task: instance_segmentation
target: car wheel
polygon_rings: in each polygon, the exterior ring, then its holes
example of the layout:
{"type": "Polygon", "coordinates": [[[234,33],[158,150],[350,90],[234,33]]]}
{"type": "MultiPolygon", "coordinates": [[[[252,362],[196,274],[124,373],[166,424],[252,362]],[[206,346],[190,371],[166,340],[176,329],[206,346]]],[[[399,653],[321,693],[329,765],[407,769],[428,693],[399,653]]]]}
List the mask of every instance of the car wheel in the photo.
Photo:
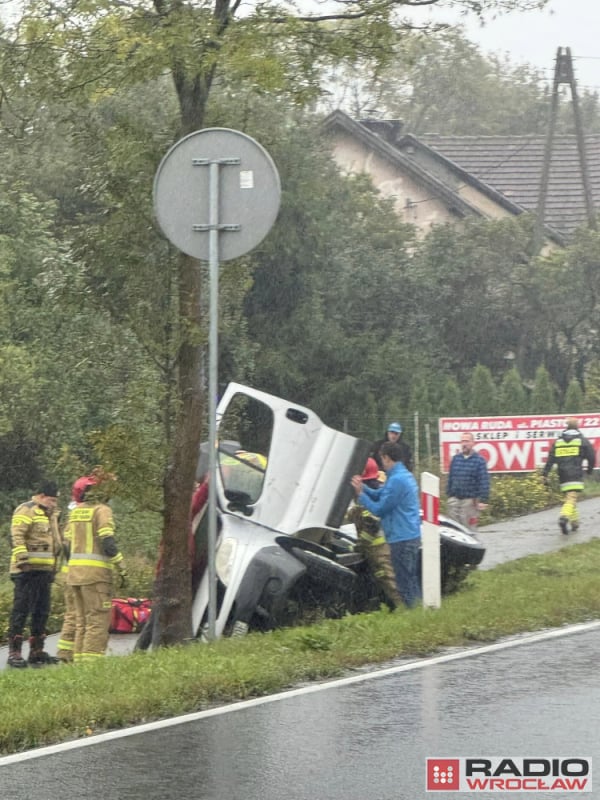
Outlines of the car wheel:
{"type": "Polygon", "coordinates": [[[485,553],[485,547],[471,534],[465,531],[457,528],[444,526],[439,528],[440,534],[440,540],[442,565],[467,566],[476,566],[481,563],[485,553]]]}

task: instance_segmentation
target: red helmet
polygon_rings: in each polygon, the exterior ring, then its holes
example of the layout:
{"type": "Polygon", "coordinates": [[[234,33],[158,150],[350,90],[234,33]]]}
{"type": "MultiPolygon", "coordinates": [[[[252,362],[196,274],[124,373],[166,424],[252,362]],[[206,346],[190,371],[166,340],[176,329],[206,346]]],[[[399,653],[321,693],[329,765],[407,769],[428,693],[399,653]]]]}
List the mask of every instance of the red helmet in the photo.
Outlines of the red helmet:
{"type": "Polygon", "coordinates": [[[379,469],[376,461],[372,458],[368,458],[363,472],[361,476],[362,480],[369,480],[378,478],[379,469]]]}
{"type": "Polygon", "coordinates": [[[94,476],[84,476],[77,479],[72,486],[71,496],[73,501],[77,503],[82,502],[85,493],[88,488],[97,484],[99,480],[94,476]]]}

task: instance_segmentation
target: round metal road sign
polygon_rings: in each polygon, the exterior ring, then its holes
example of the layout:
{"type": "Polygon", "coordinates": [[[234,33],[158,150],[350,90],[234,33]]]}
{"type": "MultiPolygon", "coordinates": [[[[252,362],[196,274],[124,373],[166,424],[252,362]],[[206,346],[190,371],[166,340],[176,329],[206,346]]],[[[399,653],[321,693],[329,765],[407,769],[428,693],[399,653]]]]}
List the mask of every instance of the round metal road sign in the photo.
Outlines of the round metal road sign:
{"type": "Polygon", "coordinates": [[[155,176],[153,195],[156,218],[165,236],[176,246],[188,255],[209,261],[209,239],[211,229],[218,229],[218,261],[233,259],[253,249],[269,232],[278,214],[281,194],[280,180],[275,164],[265,149],[252,138],[238,131],[222,128],[209,128],[188,135],[177,142],[162,159],[155,176]]]}

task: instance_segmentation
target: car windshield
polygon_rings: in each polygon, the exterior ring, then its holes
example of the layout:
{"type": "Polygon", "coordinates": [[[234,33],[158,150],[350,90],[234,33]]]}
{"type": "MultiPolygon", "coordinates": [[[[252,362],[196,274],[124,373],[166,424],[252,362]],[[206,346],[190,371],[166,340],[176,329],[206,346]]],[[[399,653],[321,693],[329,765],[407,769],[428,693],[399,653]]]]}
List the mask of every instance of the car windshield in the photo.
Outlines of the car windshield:
{"type": "Polygon", "coordinates": [[[236,496],[243,500],[244,504],[255,504],[261,495],[273,431],[273,413],[268,406],[255,398],[238,393],[230,401],[219,423],[219,440],[218,463],[223,489],[228,497],[236,496]]]}
{"type": "Polygon", "coordinates": [[[259,453],[245,451],[240,449],[232,453],[219,449],[219,467],[224,490],[228,493],[241,493],[247,496],[247,503],[255,503],[261,495],[267,461],[266,457],[259,453]]]}

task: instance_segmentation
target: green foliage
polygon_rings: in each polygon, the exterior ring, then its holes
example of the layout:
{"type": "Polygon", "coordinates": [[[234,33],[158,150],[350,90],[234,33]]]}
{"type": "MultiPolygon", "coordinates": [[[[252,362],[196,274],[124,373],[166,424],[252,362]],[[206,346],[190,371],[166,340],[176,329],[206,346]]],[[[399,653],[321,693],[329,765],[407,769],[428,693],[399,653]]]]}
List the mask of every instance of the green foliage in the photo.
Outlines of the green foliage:
{"type": "Polygon", "coordinates": [[[445,417],[460,416],[463,412],[463,401],[461,391],[457,381],[452,377],[447,377],[443,389],[439,406],[439,415],[445,417]]]}
{"type": "Polygon", "coordinates": [[[587,371],[583,409],[589,411],[597,411],[600,407],[600,361],[597,359],[593,359],[590,364],[587,371]]]}
{"type": "Polygon", "coordinates": [[[545,414],[555,412],[557,406],[556,391],[549,374],[548,370],[541,364],[536,371],[534,386],[531,394],[530,403],[530,409],[532,414],[545,414]]]}
{"type": "Polygon", "coordinates": [[[543,483],[541,471],[521,475],[492,475],[489,504],[488,509],[482,514],[481,523],[523,515],[544,509],[552,505],[558,496],[558,484],[556,476],[552,475],[548,487],[543,483]]]}
{"type": "Polygon", "coordinates": [[[584,410],[584,396],[579,380],[573,379],[568,384],[564,399],[563,406],[564,412],[568,414],[577,414],[584,410]]]}
{"type": "Polygon", "coordinates": [[[484,56],[460,28],[440,31],[433,35],[414,35],[401,39],[396,58],[368,88],[367,97],[371,107],[386,109],[390,117],[403,120],[407,130],[416,134],[434,131],[466,135],[544,133],[547,122],[547,96],[540,84],[540,73],[527,66],[514,66],[505,58],[488,54],[484,56]]]}
{"type": "Polygon", "coordinates": [[[469,413],[472,415],[492,415],[498,412],[498,405],[497,390],[490,369],[482,364],[477,364],[471,374],[468,384],[466,401],[469,413]]]}
{"type": "Polygon", "coordinates": [[[499,411],[504,414],[522,414],[527,413],[529,406],[521,376],[517,369],[514,365],[503,377],[500,386],[500,396],[499,411]]]}
{"type": "Polygon", "coordinates": [[[431,344],[437,348],[438,357],[454,375],[463,374],[479,364],[486,366],[496,375],[506,370],[505,355],[507,351],[520,352],[520,343],[527,340],[531,326],[529,297],[525,289],[531,280],[528,250],[532,230],[531,219],[524,215],[518,218],[489,221],[470,219],[460,226],[436,225],[422,242],[411,263],[411,276],[416,288],[415,302],[429,313],[421,337],[421,347],[431,344]]]}

